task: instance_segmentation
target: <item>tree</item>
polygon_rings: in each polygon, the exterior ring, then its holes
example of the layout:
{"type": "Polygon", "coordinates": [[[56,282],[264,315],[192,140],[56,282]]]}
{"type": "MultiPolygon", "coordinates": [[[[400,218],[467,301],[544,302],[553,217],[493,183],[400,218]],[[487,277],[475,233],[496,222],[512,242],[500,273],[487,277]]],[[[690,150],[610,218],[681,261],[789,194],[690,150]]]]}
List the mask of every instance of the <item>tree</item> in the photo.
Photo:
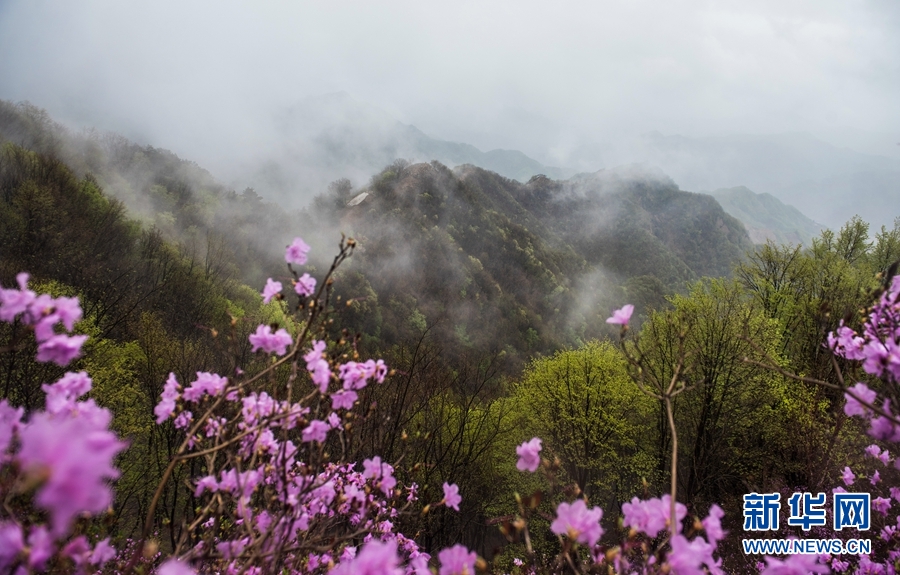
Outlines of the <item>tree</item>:
{"type": "MultiPolygon", "coordinates": [[[[678,457],[679,499],[689,503],[707,502],[743,492],[749,487],[764,484],[775,463],[772,449],[788,415],[783,409],[787,391],[782,378],[747,362],[743,358],[763,358],[778,350],[779,334],[776,323],[768,319],[747,299],[739,283],[723,280],[707,280],[694,285],[689,295],[671,297],[672,309],[652,314],[642,329],[635,352],[640,370],[636,376],[662,385],[677,376],[684,381],[685,392],[674,398],[674,416],[679,432],[678,457]]],[[[657,456],[661,474],[665,469],[669,443],[667,417],[661,404],[657,422],[657,456]]]]}
{"type": "Polygon", "coordinates": [[[648,431],[653,412],[653,401],[639,391],[630,380],[625,359],[611,343],[593,341],[578,349],[562,351],[548,358],[534,360],[527,368],[520,382],[513,387],[512,395],[521,419],[525,439],[535,434],[544,438],[549,449],[560,457],[568,478],[575,482],[593,501],[608,501],[613,509],[640,489],[641,481],[652,473],[653,463],[648,450],[652,436],[648,431]]]}

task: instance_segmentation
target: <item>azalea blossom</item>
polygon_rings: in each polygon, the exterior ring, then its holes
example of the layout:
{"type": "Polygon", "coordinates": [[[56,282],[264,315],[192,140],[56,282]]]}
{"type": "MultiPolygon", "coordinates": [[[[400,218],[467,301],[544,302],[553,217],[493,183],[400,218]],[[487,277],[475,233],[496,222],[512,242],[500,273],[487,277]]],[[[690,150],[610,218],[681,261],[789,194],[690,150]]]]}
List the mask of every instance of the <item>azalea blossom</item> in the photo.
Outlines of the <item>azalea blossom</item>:
{"type": "Polygon", "coordinates": [[[282,291],[283,287],[281,282],[273,281],[272,278],[268,278],[265,286],[261,294],[263,298],[263,302],[267,304],[282,291]]]}
{"type": "Polygon", "coordinates": [[[608,323],[626,326],[628,324],[634,310],[634,305],[628,304],[614,311],[612,316],[605,321],[608,323]]]}
{"type": "Polygon", "coordinates": [[[304,265],[307,261],[307,254],[311,248],[299,237],[295,237],[292,243],[286,248],[285,259],[288,264],[304,265]]]}
{"type": "Polygon", "coordinates": [[[74,336],[60,335],[55,335],[39,344],[37,353],[35,359],[39,362],[53,362],[60,366],[66,366],[74,359],[80,357],[81,353],[81,347],[88,338],[88,335],[78,335],[74,336]]]}
{"type": "Polygon", "coordinates": [[[856,476],[849,467],[850,466],[845,466],[845,467],[842,473],[842,479],[845,484],[849,486],[853,484],[855,480],[856,476]]]}
{"type": "Polygon", "coordinates": [[[539,454],[542,448],[542,440],[536,437],[528,441],[523,443],[515,449],[519,458],[517,462],[517,469],[524,471],[535,472],[540,464],[540,458],[539,454]]]}
{"type": "Polygon", "coordinates": [[[156,424],[158,425],[169,418],[175,410],[175,401],[182,395],[177,391],[182,388],[178,383],[174,373],[169,373],[169,377],[163,387],[163,391],[158,405],[153,409],[153,413],[156,414],[156,424]]]}
{"type": "Polygon", "coordinates": [[[324,442],[328,432],[331,428],[329,424],[323,421],[317,420],[313,420],[302,432],[302,442],[309,442],[313,441],[324,442]]]}
{"type": "Polygon", "coordinates": [[[310,296],[315,292],[317,280],[307,273],[305,273],[295,282],[294,289],[297,294],[303,296],[310,296]]]}
{"type": "Polygon", "coordinates": [[[477,559],[477,555],[474,551],[470,552],[465,546],[458,544],[443,550],[438,553],[440,564],[439,575],[475,575],[475,563],[477,559]]]}
{"type": "Polygon", "coordinates": [[[249,336],[249,340],[252,346],[252,351],[255,352],[260,349],[266,353],[274,353],[279,356],[284,355],[288,347],[293,341],[291,336],[283,327],[273,334],[271,326],[262,324],[264,325],[259,325],[255,333],[249,336]]]}
{"type": "Polygon", "coordinates": [[[557,516],[551,525],[551,532],[560,535],[565,535],[580,543],[593,547],[604,533],[599,523],[603,514],[603,510],[597,507],[589,509],[584,501],[580,499],[570,504],[562,501],[557,508],[557,516]]]}
{"type": "Polygon", "coordinates": [[[459,511],[459,504],[463,500],[459,494],[459,487],[455,484],[449,484],[445,482],[443,485],[444,497],[444,504],[449,508],[459,511]]]}
{"type": "Polygon", "coordinates": [[[50,513],[53,535],[59,537],[65,533],[76,515],[84,511],[95,513],[105,510],[112,501],[111,491],[105,480],[118,477],[118,472],[112,465],[114,457],[127,445],[118,440],[113,432],[98,427],[90,418],[67,416],[60,417],[45,413],[38,413],[20,430],[21,448],[18,458],[25,471],[47,475],[47,479],[37,491],[36,504],[50,513]]]}

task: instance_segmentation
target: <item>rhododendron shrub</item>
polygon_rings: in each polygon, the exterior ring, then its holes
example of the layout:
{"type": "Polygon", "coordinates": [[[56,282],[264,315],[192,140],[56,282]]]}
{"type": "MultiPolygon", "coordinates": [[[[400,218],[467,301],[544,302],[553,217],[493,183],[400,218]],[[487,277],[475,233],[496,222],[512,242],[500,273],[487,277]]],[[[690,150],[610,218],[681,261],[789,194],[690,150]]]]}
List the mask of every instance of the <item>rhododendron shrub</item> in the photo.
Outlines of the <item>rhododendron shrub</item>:
{"type": "MultiPolygon", "coordinates": [[[[290,265],[304,265],[309,247],[297,237],[285,253],[299,298],[294,308],[303,324],[296,337],[276,326],[261,325],[249,339],[254,352],[284,357],[253,377],[238,369],[234,377],[199,371],[191,382],[181,382],[171,373],[154,410],[157,424],[171,423],[183,433],[183,441],[167,469],[151,506],[143,535],[117,552],[108,539],[92,542],[84,535],[73,535],[76,521],[107,511],[113,500],[110,481],[119,476],[112,459],[127,446],[109,430],[111,413],[83,396],[91,390],[91,379],[85,372],[68,373],[56,383],[43,385],[47,408],[30,414],[0,401],[0,487],[6,504],[0,512],[0,570],[90,570],[104,566],[118,572],[132,572],[159,548],[149,531],[160,494],[175,467],[195,459],[203,473],[192,480],[193,495],[201,503],[186,521],[170,561],[159,567],[161,573],[212,569],[237,572],[322,571],[352,559],[358,546],[372,540],[383,541],[395,551],[395,562],[428,561],[415,543],[392,528],[401,512],[417,500],[417,486],[398,486],[393,466],[377,457],[358,462],[330,455],[326,448],[345,446],[358,391],[373,383],[383,383],[388,371],[383,361],[339,361],[357,354],[352,343],[340,336],[327,343],[332,273],[353,250],[353,240],[341,241],[340,250],[318,293],[313,293],[317,282],[306,273],[299,277],[290,265]],[[273,383],[274,375],[284,365],[291,367],[287,380],[273,383]]],[[[18,275],[18,288],[0,289],[0,319],[13,324],[12,349],[32,332],[38,344],[36,361],[52,361],[64,366],[77,357],[87,336],[69,334],[83,314],[76,298],[54,298],[29,291],[27,274],[18,275]]],[[[262,294],[266,302],[280,297],[281,283],[269,280],[262,294]]],[[[448,486],[448,505],[458,506],[457,486],[448,486]]]]}
{"type": "MultiPolygon", "coordinates": [[[[202,472],[191,480],[191,488],[198,503],[194,514],[187,519],[172,554],[178,561],[168,569],[191,567],[226,572],[324,572],[332,569],[383,572],[428,561],[416,543],[394,528],[418,498],[416,484],[401,485],[396,478],[394,465],[376,456],[357,460],[351,452],[353,427],[366,413],[358,407],[359,392],[370,385],[382,385],[389,371],[382,360],[360,360],[353,340],[330,327],[332,274],[352,252],[354,240],[341,241],[340,252],[321,282],[293,268],[305,264],[309,247],[298,237],[284,252],[295,288],[288,298],[281,294],[282,284],[269,278],[262,293],[264,301],[293,308],[298,321],[298,333],[290,334],[283,326],[261,325],[248,338],[254,352],[273,357],[264,371],[251,375],[239,370],[231,377],[200,372],[192,382],[179,382],[174,374],[170,375],[155,411],[158,423],[169,421],[185,435],[165,474],[167,478],[175,467],[196,459],[202,472]]],[[[447,506],[458,506],[458,496],[451,492],[447,506]]]]}
{"type": "MultiPolygon", "coordinates": [[[[512,563],[524,573],[563,572],[594,573],[722,573],[721,560],[714,555],[719,542],[726,536],[720,521],[725,513],[716,505],[711,506],[707,517],[686,522],[687,508],[679,503],[675,503],[676,519],[671,521],[672,502],[669,496],[644,500],[636,497],[622,506],[621,529],[607,534],[601,524],[605,512],[581,496],[577,485],[563,485],[558,482],[559,460],[555,458],[541,457],[542,447],[540,438],[533,438],[518,446],[519,470],[525,473],[542,473],[549,488],[526,497],[517,496],[518,514],[501,522],[501,529],[509,542],[524,545],[524,560],[517,556],[512,563]],[[532,523],[539,517],[550,521],[549,530],[558,538],[559,552],[555,557],[541,557],[532,546],[532,523]],[[545,502],[553,501],[551,515],[547,515],[545,502]]],[[[613,510],[613,516],[618,515],[618,510],[613,510]]]]}
{"type": "Polygon", "coordinates": [[[900,401],[900,275],[889,276],[886,283],[867,313],[859,331],[855,331],[842,322],[836,330],[828,335],[826,345],[836,356],[859,364],[863,372],[869,375],[868,381],[831,383],[817,382],[823,385],[842,390],[845,397],[844,414],[865,420],[868,435],[879,442],[869,445],[854,466],[845,466],[839,478],[843,486],[835,487],[834,492],[857,491],[870,493],[872,506],[872,528],[865,535],[872,537],[873,549],[872,556],[863,556],[858,560],[848,561],[844,558],[836,558],[830,563],[834,571],[841,572],[856,569],[862,573],[893,573],[900,558],[900,516],[896,502],[900,502],[900,488],[896,485],[900,476],[900,460],[895,459],[896,447],[891,445],[900,442],[900,413],[896,407],[900,401]]]}

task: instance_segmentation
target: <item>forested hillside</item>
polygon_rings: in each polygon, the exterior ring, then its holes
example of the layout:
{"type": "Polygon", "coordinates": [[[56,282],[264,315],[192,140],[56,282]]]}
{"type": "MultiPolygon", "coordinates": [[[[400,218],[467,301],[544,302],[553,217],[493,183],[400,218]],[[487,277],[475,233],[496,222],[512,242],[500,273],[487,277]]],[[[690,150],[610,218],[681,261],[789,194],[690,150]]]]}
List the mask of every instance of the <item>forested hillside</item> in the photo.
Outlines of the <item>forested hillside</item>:
{"type": "Polygon", "coordinates": [[[712,194],[725,210],[740,220],[746,227],[752,241],[757,244],[763,244],[769,241],[779,244],[791,243],[808,245],[825,227],[811,220],[793,206],[786,205],[770,194],[757,194],[745,187],[740,187],[715,190],[712,194]]]}
{"type": "Polygon", "coordinates": [[[86,178],[124,205],[143,230],[178,244],[181,254],[222,278],[259,286],[278,264],[277,246],[287,244],[294,233],[303,233],[314,247],[316,266],[323,267],[340,231],[357,238],[362,248],[344,273],[357,272],[343,295],[356,298],[355,319],[375,348],[398,344],[427,330],[450,350],[488,349],[519,366],[531,353],[546,353],[608,333],[603,321],[610,310],[628,300],[640,311],[665,305],[664,296],[686,289],[687,283],[705,275],[726,275],[750,245],[745,229],[708,196],[683,192],[666,176],[630,168],[584,175],[565,182],[536,175],[526,185],[470,165],[451,170],[438,163],[409,165],[400,160],[372,177],[370,185],[354,190],[347,180],[336,181],[305,210],[291,213],[259,197],[251,188],[238,193],[223,188],[206,170],[165,150],[141,147],[113,134],[71,133],[34,107],[4,103],[0,107],[0,138],[69,168],[76,177],[86,178]],[[365,195],[359,204],[350,200],[365,195]]]}

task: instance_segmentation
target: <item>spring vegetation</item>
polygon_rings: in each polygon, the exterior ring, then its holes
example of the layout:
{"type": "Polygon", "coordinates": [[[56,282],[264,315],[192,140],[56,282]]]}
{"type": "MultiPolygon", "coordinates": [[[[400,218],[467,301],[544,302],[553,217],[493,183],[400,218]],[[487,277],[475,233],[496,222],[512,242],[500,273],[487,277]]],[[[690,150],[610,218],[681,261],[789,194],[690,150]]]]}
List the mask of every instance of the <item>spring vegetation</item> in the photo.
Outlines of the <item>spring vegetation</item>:
{"type": "MultiPolygon", "coordinates": [[[[170,422],[156,426],[154,412],[170,370],[184,383],[198,373],[262,372],[272,360],[252,351],[247,337],[261,322],[299,330],[282,300],[264,304],[258,292],[268,276],[289,286],[282,250],[298,234],[312,246],[310,271],[322,276],[343,234],[359,243],[355,253],[334,275],[340,325],[351,328],[361,356],[382,358],[393,369],[389,385],[368,388],[361,399],[378,415],[356,431],[354,453],[410,463],[397,476],[420,484],[422,501],[440,501],[443,482],[459,485],[460,513],[444,508],[406,518],[403,530],[428,552],[461,542],[509,573],[521,547],[505,546],[500,526],[518,509],[511,493],[533,493],[545,479],[516,471],[515,446],[535,436],[543,439],[544,454],[556,459],[562,483],[572,484],[606,512],[601,523],[608,534],[619,532],[617,509],[634,497],[657,497],[669,491],[672,440],[662,403],[641,392],[617,327],[604,323],[611,311],[629,302],[637,307],[629,331],[639,337],[643,381],[668,381],[682,349],[689,386],[672,401],[678,430],[677,497],[693,515],[704,517],[712,502],[723,506],[725,529],[741,531],[741,497],[748,492],[828,491],[839,482],[843,468],[860,463],[868,441],[861,423],[844,415],[843,393],[783,376],[779,370],[821,380],[869,381],[854,363],[834,359],[822,342],[841,320],[856,328],[890,264],[900,258],[900,223],[875,231],[851,213],[840,231],[824,230],[807,244],[752,244],[742,223],[727,214],[711,196],[683,191],[663,174],[632,169],[608,170],[560,181],[537,175],[524,184],[476,167],[393,162],[361,189],[339,179],[302,211],[288,212],[250,190],[230,191],[200,167],[165,150],[139,146],[117,135],[70,132],[30,105],[0,102],[0,285],[13,287],[17,272],[29,271],[33,290],[57,296],[78,296],[85,313],[75,332],[90,335],[82,357],[67,368],[34,361],[35,345],[17,346],[0,356],[0,397],[29,411],[44,407],[40,383],[57,381],[67,371],[86,370],[94,380],[90,397],[114,414],[112,429],[129,444],[115,462],[120,471],[111,513],[85,526],[90,534],[122,541],[141,533],[158,483],[184,434],[170,422]]],[[[198,476],[197,459],[176,468],[149,520],[162,548],[174,548],[198,501],[187,478],[198,476]]],[[[719,544],[727,569],[739,570],[748,562],[733,539],[719,544]]],[[[545,529],[532,528],[536,552],[554,554],[560,542],[545,529]]]]}

